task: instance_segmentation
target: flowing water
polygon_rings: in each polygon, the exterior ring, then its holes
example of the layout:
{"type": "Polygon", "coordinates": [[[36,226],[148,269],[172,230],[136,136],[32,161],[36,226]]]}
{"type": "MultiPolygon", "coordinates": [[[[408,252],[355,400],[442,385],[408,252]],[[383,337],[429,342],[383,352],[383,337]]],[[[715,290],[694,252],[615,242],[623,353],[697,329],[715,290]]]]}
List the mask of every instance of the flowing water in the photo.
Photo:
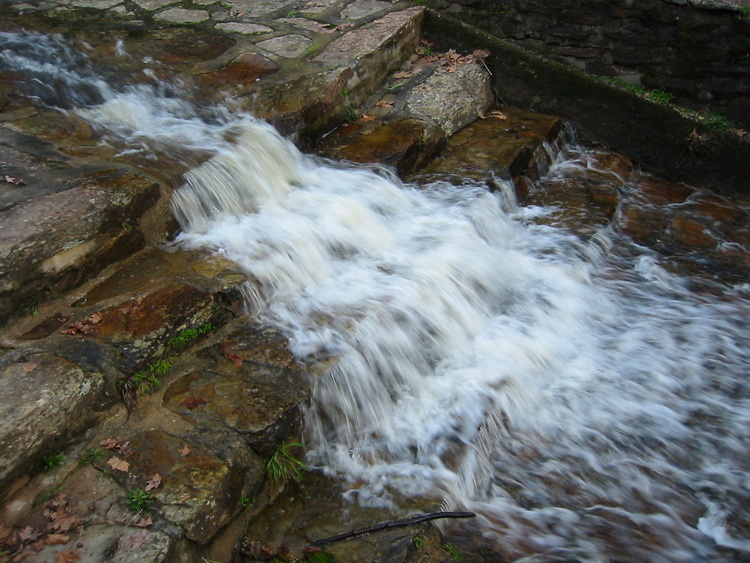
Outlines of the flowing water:
{"type": "MultiPolygon", "coordinates": [[[[435,182],[422,185],[404,184],[388,169],[331,162],[304,155],[268,125],[248,116],[216,111],[208,121],[186,103],[144,86],[117,92],[99,90],[103,102],[76,110],[104,130],[118,146],[144,151],[193,150],[212,157],[188,172],[172,203],[184,230],[177,240],[179,247],[209,249],[230,259],[254,281],[247,286],[248,307],[285,331],[298,358],[322,369],[306,419],[311,463],[350,484],[346,495],[363,504],[389,506],[415,496],[440,498],[446,508],[476,511],[478,517],[466,534],[481,534],[497,555],[512,560],[542,553],[535,561],[728,561],[750,559],[750,389],[747,378],[750,365],[750,300],[747,285],[727,286],[711,295],[692,293],[690,279],[667,272],[652,253],[604,230],[587,241],[563,229],[537,224],[534,219],[550,210],[517,206],[509,186],[492,194],[482,185],[435,182]]],[[[571,166],[562,156],[553,173],[571,166]]]]}

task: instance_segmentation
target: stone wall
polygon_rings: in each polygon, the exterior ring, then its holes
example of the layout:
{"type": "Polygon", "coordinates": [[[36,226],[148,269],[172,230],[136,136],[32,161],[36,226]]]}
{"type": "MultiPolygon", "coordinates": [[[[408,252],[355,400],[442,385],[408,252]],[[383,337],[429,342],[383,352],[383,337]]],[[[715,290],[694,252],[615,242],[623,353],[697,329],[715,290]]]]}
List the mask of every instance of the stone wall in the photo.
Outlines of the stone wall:
{"type": "Polygon", "coordinates": [[[613,77],[628,83],[664,90],[677,96],[674,102],[698,109],[715,109],[743,128],[750,128],[750,15],[745,12],[750,5],[746,0],[716,0],[712,2],[692,0],[541,0],[430,0],[433,7],[525,48],[593,74],[613,77]]]}

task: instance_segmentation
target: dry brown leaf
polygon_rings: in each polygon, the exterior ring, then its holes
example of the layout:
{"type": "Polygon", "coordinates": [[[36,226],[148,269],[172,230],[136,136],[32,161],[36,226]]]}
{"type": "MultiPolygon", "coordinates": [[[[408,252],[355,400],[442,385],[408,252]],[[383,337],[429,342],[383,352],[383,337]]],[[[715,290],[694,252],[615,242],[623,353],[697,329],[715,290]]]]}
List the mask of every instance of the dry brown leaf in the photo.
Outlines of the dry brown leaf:
{"type": "Polygon", "coordinates": [[[72,563],[78,561],[80,561],[80,557],[75,550],[68,550],[64,551],[58,552],[55,558],[55,563],[72,563]]]}
{"type": "Polygon", "coordinates": [[[152,518],[150,516],[145,518],[141,518],[141,520],[135,524],[136,527],[145,528],[150,526],[154,523],[153,522],[152,518]]]}
{"type": "Polygon", "coordinates": [[[147,482],[145,487],[145,491],[149,491],[157,489],[161,485],[162,481],[162,477],[159,473],[155,473],[147,482]]]}
{"type": "Polygon", "coordinates": [[[53,533],[48,535],[45,539],[45,543],[48,545],[55,545],[64,543],[69,542],[70,536],[62,534],[57,533],[53,533]]]}
{"type": "Polygon", "coordinates": [[[497,119],[506,120],[507,116],[501,112],[499,111],[491,111],[489,117],[497,119]]]}
{"type": "Polygon", "coordinates": [[[415,75],[417,73],[414,71],[400,71],[393,74],[393,78],[398,79],[404,79],[409,78],[415,75]]]}
{"type": "Polygon", "coordinates": [[[19,541],[23,542],[34,541],[38,539],[41,534],[38,530],[35,529],[30,526],[27,526],[19,531],[18,536],[19,541]]]}
{"type": "Polygon", "coordinates": [[[22,365],[22,367],[23,371],[28,373],[34,371],[38,365],[34,363],[26,363],[22,365]]]}
{"type": "Polygon", "coordinates": [[[185,493],[178,497],[177,502],[179,503],[183,503],[192,498],[192,494],[191,496],[189,493],[185,493]]]}
{"type": "Polygon", "coordinates": [[[395,103],[386,101],[380,101],[382,102],[378,102],[374,105],[377,107],[386,108],[393,108],[395,103]]]}
{"type": "Polygon", "coordinates": [[[101,312],[96,312],[91,315],[88,320],[90,323],[95,324],[99,323],[102,320],[103,316],[101,312]]]}
{"type": "Polygon", "coordinates": [[[51,530],[55,532],[66,532],[76,527],[82,523],[82,519],[73,514],[65,507],[61,507],[54,512],[44,515],[51,521],[48,527],[51,530]]]}
{"type": "Polygon", "coordinates": [[[114,469],[120,471],[124,472],[128,472],[129,468],[129,463],[116,457],[113,457],[108,460],[107,464],[114,469]]]}
{"type": "Polygon", "coordinates": [[[230,354],[225,354],[225,357],[231,361],[232,361],[235,367],[239,367],[242,366],[244,360],[240,355],[233,353],[228,353],[230,354]]]}
{"type": "Polygon", "coordinates": [[[477,49],[472,52],[472,55],[478,59],[483,59],[489,56],[492,53],[487,49],[477,49]]]}
{"type": "Polygon", "coordinates": [[[111,450],[115,449],[118,447],[118,443],[116,439],[112,437],[106,439],[99,442],[99,445],[111,450]]]}
{"type": "Polygon", "coordinates": [[[357,119],[358,122],[370,122],[375,120],[374,116],[364,115],[357,119]]]}
{"type": "Polygon", "coordinates": [[[19,563],[25,559],[27,557],[33,553],[29,550],[25,550],[16,554],[11,561],[13,562],[11,563],[19,563]]]}
{"type": "Polygon", "coordinates": [[[195,410],[199,406],[207,404],[207,400],[205,398],[189,397],[185,397],[180,403],[181,405],[186,407],[190,410],[195,410]]]}
{"type": "Polygon", "coordinates": [[[183,446],[183,447],[178,450],[182,457],[184,457],[190,454],[193,451],[186,445],[183,446]]]}
{"type": "Polygon", "coordinates": [[[116,448],[119,453],[125,456],[129,456],[135,453],[135,451],[131,446],[130,448],[129,442],[125,442],[116,448]]]}

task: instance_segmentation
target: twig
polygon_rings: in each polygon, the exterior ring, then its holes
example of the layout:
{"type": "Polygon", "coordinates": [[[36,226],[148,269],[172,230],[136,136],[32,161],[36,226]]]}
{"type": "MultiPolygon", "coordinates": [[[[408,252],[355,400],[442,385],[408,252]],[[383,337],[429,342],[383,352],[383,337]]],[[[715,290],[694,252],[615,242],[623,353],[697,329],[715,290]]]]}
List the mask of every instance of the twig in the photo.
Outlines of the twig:
{"type": "Polygon", "coordinates": [[[469,518],[477,516],[472,512],[437,512],[428,514],[418,515],[407,518],[381,523],[365,528],[352,531],[312,542],[310,546],[315,547],[338,541],[352,538],[368,534],[374,532],[409,526],[432,520],[446,518],[469,518]]]}

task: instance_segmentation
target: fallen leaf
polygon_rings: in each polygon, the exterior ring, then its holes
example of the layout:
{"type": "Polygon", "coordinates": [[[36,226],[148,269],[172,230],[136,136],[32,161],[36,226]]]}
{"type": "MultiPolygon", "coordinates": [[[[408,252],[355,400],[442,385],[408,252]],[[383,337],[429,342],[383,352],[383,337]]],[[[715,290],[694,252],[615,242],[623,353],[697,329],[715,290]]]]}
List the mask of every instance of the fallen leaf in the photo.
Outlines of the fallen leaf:
{"type": "Polygon", "coordinates": [[[13,530],[9,527],[2,524],[0,524],[0,544],[10,543],[7,540],[12,537],[13,530]]]}
{"type": "Polygon", "coordinates": [[[483,59],[489,56],[492,53],[487,49],[477,49],[472,52],[473,56],[479,59],[483,59]]]}
{"type": "Polygon", "coordinates": [[[184,406],[190,410],[195,410],[198,406],[207,404],[207,400],[203,398],[199,398],[193,397],[187,398],[187,397],[182,400],[180,404],[184,406]]]}
{"type": "Polygon", "coordinates": [[[129,442],[125,442],[116,448],[119,453],[125,456],[129,456],[135,453],[135,451],[133,448],[129,446],[129,442]]]}
{"type": "Polygon", "coordinates": [[[390,108],[394,107],[394,102],[382,101],[375,104],[376,107],[386,108],[390,108]]]}
{"type": "Polygon", "coordinates": [[[147,482],[145,487],[145,491],[149,491],[157,489],[160,485],[162,481],[162,477],[159,473],[155,473],[147,482]]]}
{"type": "Polygon", "coordinates": [[[244,359],[239,355],[234,353],[230,353],[225,355],[226,358],[233,362],[235,367],[239,367],[242,366],[244,359]]]}
{"type": "Polygon", "coordinates": [[[145,528],[150,526],[154,523],[152,519],[149,515],[149,517],[143,518],[138,522],[134,524],[136,527],[145,528]]]}
{"type": "Polygon", "coordinates": [[[38,365],[34,363],[26,363],[22,365],[22,367],[23,371],[28,373],[34,371],[38,365]]]}
{"type": "Polygon", "coordinates": [[[90,323],[95,324],[99,323],[102,320],[103,316],[101,312],[96,312],[91,315],[88,320],[90,323]]]}
{"type": "Polygon", "coordinates": [[[184,457],[190,454],[193,451],[186,445],[183,446],[183,447],[178,450],[182,457],[183,456],[184,457]]]}
{"type": "Polygon", "coordinates": [[[499,111],[491,111],[489,117],[497,119],[506,120],[507,116],[501,112],[499,111]]]}
{"type": "Polygon", "coordinates": [[[112,437],[111,437],[99,442],[99,445],[111,450],[115,449],[118,447],[118,443],[116,439],[112,437]]]}
{"type": "Polygon", "coordinates": [[[51,530],[55,532],[66,532],[76,527],[84,521],[72,513],[65,507],[62,507],[54,512],[46,513],[45,516],[51,521],[48,527],[51,530]]]}
{"type": "Polygon", "coordinates": [[[113,457],[108,460],[107,464],[114,469],[120,471],[124,472],[128,472],[129,468],[129,463],[116,457],[113,457]]]}
{"type": "Polygon", "coordinates": [[[191,496],[189,493],[185,493],[178,497],[177,502],[179,503],[183,503],[192,498],[192,494],[191,496]]]}
{"type": "Polygon", "coordinates": [[[57,553],[55,559],[55,563],[72,563],[80,560],[79,556],[75,550],[68,550],[57,553]]]}
{"type": "Polygon", "coordinates": [[[417,73],[414,71],[400,71],[393,74],[393,78],[398,79],[404,79],[409,78],[415,75],[417,73]]]}
{"type": "Polygon", "coordinates": [[[372,116],[367,115],[363,115],[356,121],[361,122],[370,122],[375,120],[376,119],[372,116]]]}
{"type": "Polygon", "coordinates": [[[53,533],[48,535],[45,541],[47,545],[55,545],[64,543],[69,542],[70,536],[62,534],[57,533],[53,533]]]}
{"type": "Polygon", "coordinates": [[[20,542],[34,541],[38,539],[41,534],[38,530],[35,529],[30,526],[26,526],[26,527],[20,530],[18,534],[18,538],[20,542]]]}
{"type": "Polygon", "coordinates": [[[135,549],[139,547],[149,539],[150,534],[144,530],[141,531],[134,534],[130,537],[131,548],[135,549]]]}

